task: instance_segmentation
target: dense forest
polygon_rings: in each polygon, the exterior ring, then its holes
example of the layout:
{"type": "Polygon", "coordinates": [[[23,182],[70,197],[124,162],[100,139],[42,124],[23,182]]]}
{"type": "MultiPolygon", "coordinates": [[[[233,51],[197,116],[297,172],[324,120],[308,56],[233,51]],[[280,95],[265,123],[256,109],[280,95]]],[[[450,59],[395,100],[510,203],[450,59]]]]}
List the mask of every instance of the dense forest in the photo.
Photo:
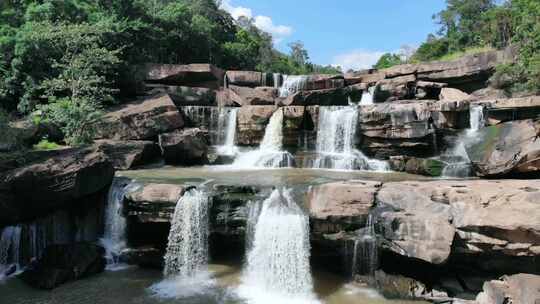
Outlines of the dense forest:
{"type": "Polygon", "coordinates": [[[427,39],[409,59],[401,54],[384,54],[375,66],[377,68],[386,68],[395,65],[408,62],[414,63],[438,60],[454,59],[463,55],[493,49],[500,49],[513,45],[520,51],[517,64],[497,67],[497,72],[492,80],[494,86],[512,91],[540,91],[540,0],[510,0],[506,1],[486,0],[447,0],[447,8],[432,17],[440,26],[440,30],[436,33],[429,35],[427,39]]]}
{"type": "MultiPolygon", "coordinates": [[[[290,43],[290,54],[283,54],[273,47],[272,37],[255,26],[254,21],[243,17],[235,21],[229,13],[221,9],[219,1],[211,0],[6,0],[0,2],[0,110],[17,116],[30,115],[34,121],[49,121],[61,127],[69,145],[91,141],[92,127],[101,116],[101,108],[120,102],[122,81],[133,65],[147,62],[170,63],[212,63],[224,69],[240,69],[289,74],[340,73],[339,68],[317,65],[310,62],[309,55],[301,42],[290,43]]],[[[383,68],[406,62],[420,62],[450,58],[488,48],[503,48],[513,44],[519,48],[519,61],[515,65],[499,67],[493,81],[498,87],[518,91],[540,91],[540,2],[536,0],[509,0],[500,5],[494,0],[447,0],[447,8],[434,17],[441,27],[439,32],[429,36],[413,55],[406,58],[400,54],[385,54],[375,67],[383,68]]],[[[0,123],[7,120],[8,115],[0,113],[0,123]]]]}

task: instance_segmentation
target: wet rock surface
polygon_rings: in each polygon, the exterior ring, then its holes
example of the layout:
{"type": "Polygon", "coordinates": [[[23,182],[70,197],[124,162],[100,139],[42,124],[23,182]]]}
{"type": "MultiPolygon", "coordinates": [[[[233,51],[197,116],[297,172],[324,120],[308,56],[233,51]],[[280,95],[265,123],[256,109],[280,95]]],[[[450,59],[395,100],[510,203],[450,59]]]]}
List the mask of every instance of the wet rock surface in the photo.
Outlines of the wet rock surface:
{"type": "Polygon", "coordinates": [[[205,132],[197,128],[180,130],[170,133],[164,133],[159,136],[159,143],[166,163],[171,164],[187,166],[203,165],[208,163],[208,140],[205,132]]]}
{"type": "Polygon", "coordinates": [[[104,257],[105,251],[103,248],[96,245],[81,243],[66,245],[53,245],[48,247],[45,251],[42,257],[29,266],[28,269],[23,272],[20,277],[23,281],[33,287],[41,289],[53,289],[67,282],[81,279],[104,271],[106,262],[104,257]]]}

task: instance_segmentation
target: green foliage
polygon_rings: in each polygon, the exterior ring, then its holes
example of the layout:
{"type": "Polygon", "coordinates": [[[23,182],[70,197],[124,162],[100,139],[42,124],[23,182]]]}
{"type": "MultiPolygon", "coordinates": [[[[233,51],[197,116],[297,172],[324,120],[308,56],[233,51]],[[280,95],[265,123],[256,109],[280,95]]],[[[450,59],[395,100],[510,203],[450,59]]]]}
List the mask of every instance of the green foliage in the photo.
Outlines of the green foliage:
{"type": "Polygon", "coordinates": [[[450,60],[465,55],[494,48],[503,48],[512,44],[518,48],[519,54],[516,64],[512,66],[500,66],[491,80],[493,84],[510,92],[527,90],[534,92],[540,92],[540,2],[536,0],[510,0],[502,2],[491,0],[447,0],[447,8],[434,16],[441,26],[438,36],[430,35],[425,43],[421,45],[413,57],[412,61],[450,60]]]}
{"type": "Polygon", "coordinates": [[[33,149],[36,150],[55,150],[60,148],[63,146],[56,144],[58,143],[51,142],[44,138],[40,142],[33,146],[33,149]]]}
{"type": "Polygon", "coordinates": [[[80,99],[73,100],[69,99],[60,99],[47,103],[49,104],[37,106],[43,116],[43,120],[54,124],[60,127],[65,136],[65,142],[69,145],[73,146],[90,143],[92,142],[98,125],[102,117],[102,113],[100,109],[100,105],[90,100],[80,99]]]}
{"type": "Polygon", "coordinates": [[[381,69],[390,68],[390,67],[404,63],[401,58],[402,57],[397,54],[387,53],[383,55],[382,55],[380,59],[378,61],[373,67],[377,69],[381,69]]]}

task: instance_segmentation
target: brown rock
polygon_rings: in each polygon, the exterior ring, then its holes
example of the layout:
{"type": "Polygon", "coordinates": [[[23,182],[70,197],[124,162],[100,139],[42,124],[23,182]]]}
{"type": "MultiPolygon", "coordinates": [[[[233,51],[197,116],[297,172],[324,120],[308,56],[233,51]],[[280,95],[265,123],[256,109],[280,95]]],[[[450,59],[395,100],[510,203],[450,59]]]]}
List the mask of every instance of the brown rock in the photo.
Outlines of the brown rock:
{"type": "Polygon", "coordinates": [[[222,82],[224,75],[224,71],[210,64],[193,64],[185,65],[163,64],[147,64],[139,68],[143,76],[144,81],[148,83],[160,84],[176,86],[201,87],[205,87],[215,89],[219,88],[219,84],[222,82]]]}
{"type": "Polygon", "coordinates": [[[477,132],[477,142],[466,147],[470,159],[477,175],[483,177],[499,177],[517,174],[537,174],[540,170],[540,143],[538,136],[540,127],[537,122],[530,120],[524,120],[520,121],[514,121],[484,128],[477,132]]]}
{"type": "MultiPolygon", "coordinates": [[[[238,99],[241,103],[240,106],[253,105],[275,105],[275,101],[278,96],[278,90],[272,87],[258,87],[254,88],[235,86],[232,85],[228,87],[240,98],[238,99]]],[[[237,100],[235,97],[233,100],[237,100]]]]}
{"type": "Polygon", "coordinates": [[[237,144],[242,145],[258,145],[261,141],[264,135],[265,130],[270,118],[277,108],[274,106],[245,106],[239,109],[237,120],[238,118],[237,135],[237,144]]]}
{"type": "Polygon", "coordinates": [[[97,137],[102,139],[125,140],[143,140],[156,138],[159,134],[172,131],[184,127],[184,122],[176,106],[168,95],[158,95],[118,106],[107,113],[104,118],[104,122],[100,124],[97,137]]]}
{"type": "Polygon", "coordinates": [[[83,149],[68,149],[57,152],[54,156],[12,171],[8,173],[5,179],[0,185],[0,196],[7,198],[0,203],[0,226],[32,219],[45,213],[58,210],[66,205],[79,203],[82,198],[101,192],[111,184],[114,174],[114,168],[106,156],[92,148],[83,149]]]}
{"type": "Polygon", "coordinates": [[[264,73],[253,71],[227,71],[226,74],[228,85],[231,85],[247,87],[258,87],[263,85],[263,79],[264,73]]]}
{"type": "Polygon", "coordinates": [[[120,170],[127,170],[137,166],[145,165],[159,158],[161,154],[159,147],[155,142],[149,141],[125,141],[103,140],[96,141],[98,149],[102,151],[111,161],[115,169],[120,170]]]}
{"type": "Polygon", "coordinates": [[[301,91],[287,97],[287,98],[280,100],[280,105],[287,106],[310,106],[314,105],[331,106],[343,106],[348,105],[348,91],[344,89],[324,89],[326,90],[321,90],[301,91]]]}
{"type": "Polygon", "coordinates": [[[499,280],[487,282],[484,285],[484,291],[477,296],[476,302],[479,304],[494,304],[517,303],[527,303],[536,304],[540,302],[540,276],[528,274],[518,274],[510,276],[504,276],[499,280]]]}
{"type": "Polygon", "coordinates": [[[196,128],[192,129],[188,129],[180,130],[170,133],[161,134],[159,137],[159,141],[163,154],[166,163],[186,166],[203,165],[208,163],[208,141],[206,137],[206,133],[199,129],[196,128]]]}
{"type": "Polygon", "coordinates": [[[465,93],[460,90],[453,88],[442,88],[439,98],[440,100],[445,101],[459,101],[466,100],[470,98],[470,95],[465,93]]]}

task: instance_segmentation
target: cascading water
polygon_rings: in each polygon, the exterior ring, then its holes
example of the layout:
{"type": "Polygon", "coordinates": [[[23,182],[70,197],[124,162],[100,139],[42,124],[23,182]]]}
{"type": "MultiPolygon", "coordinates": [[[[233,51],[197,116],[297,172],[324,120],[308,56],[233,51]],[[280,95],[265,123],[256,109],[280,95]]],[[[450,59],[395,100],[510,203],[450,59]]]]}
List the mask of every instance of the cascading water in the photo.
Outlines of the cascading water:
{"type": "Polygon", "coordinates": [[[249,250],[252,248],[254,242],[255,230],[256,225],[263,205],[261,201],[250,201],[248,204],[247,218],[246,227],[246,249],[249,250]]]}
{"type": "Polygon", "coordinates": [[[366,90],[363,92],[361,100],[359,104],[362,105],[370,105],[374,104],[374,95],[376,87],[374,86],[370,87],[366,90]]]}
{"type": "Polygon", "coordinates": [[[164,259],[165,263],[164,272],[165,280],[150,287],[157,295],[165,297],[187,297],[204,292],[204,289],[214,284],[208,271],[208,252],[209,218],[210,203],[207,192],[195,189],[191,189],[182,196],[177,203],[173,217],[169,234],[167,248],[164,259]]]}
{"type": "Polygon", "coordinates": [[[273,168],[292,167],[294,164],[294,157],[288,152],[283,150],[283,120],[284,116],[283,109],[280,108],[274,112],[266,128],[264,136],[258,150],[247,152],[239,155],[233,163],[233,168],[273,168]]]}
{"type": "Polygon", "coordinates": [[[352,270],[353,275],[359,274],[362,275],[372,275],[375,271],[378,265],[378,258],[377,239],[372,215],[370,214],[368,217],[365,229],[359,233],[358,237],[354,243],[352,270]]]}
{"type": "Polygon", "coordinates": [[[355,142],[358,118],[358,109],[353,105],[348,107],[319,107],[319,124],[317,134],[317,149],[318,157],[312,166],[315,168],[322,168],[346,170],[364,169],[366,170],[387,171],[387,166],[386,162],[368,159],[363,153],[355,148],[355,142]]]}
{"type": "Polygon", "coordinates": [[[235,145],[236,136],[237,118],[238,108],[220,108],[219,118],[218,135],[218,154],[225,155],[234,155],[239,151],[235,145]]]}
{"type": "Polygon", "coordinates": [[[182,112],[188,126],[202,128],[208,130],[211,144],[219,144],[219,127],[221,108],[216,107],[204,106],[182,106],[182,112]]]}
{"type": "Polygon", "coordinates": [[[281,98],[285,98],[296,93],[305,89],[307,84],[308,78],[309,80],[308,76],[302,75],[285,75],[284,77],[283,84],[280,88],[279,91],[279,95],[281,98]]]}
{"type": "Polygon", "coordinates": [[[253,243],[247,255],[247,261],[242,278],[242,283],[239,289],[239,295],[244,298],[250,303],[312,303],[317,301],[313,293],[313,285],[310,267],[309,221],[307,217],[293,199],[290,188],[285,190],[274,190],[270,196],[263,203],[254,231],[253,243]]]}
{"type": "Polygon", "coordinates": [[[470,128],[465,131],[464,133],[459,136],[455,145],[451,150],[446,152],[442,157],[449,160],[447,166],[443,169],[442,176],[445,177],[466,177],[471,176],[472,171],[469,157],[466,150],[466,146],[474,143],[477,139],[476,135],[479,130],[485,126],[484,109],[483,105],[470,105],[470,128]]]}
{"type": "Polygon", "coordinates": [[[3,229],[0,238],[0,281],[14,272],[20,267],[21,261],[20,249],[21,231],[21,227],[10,226],[3,229]]]}
{"type": "Polygon", "coordinates": [[[128,192],[137,190],[136,189],[140,186],[134,183],[131,183],[124,179],[116,178],[110,188],[108,196],[108,201],[105,213],[105,224],[104,235],[100,242],[106,250],[107,268],[110,270],[118,270],[123,268],[119,261],[119,257],[122,250],[126,248],[125,232],[126,226],[126,219],[122,214],[124,197],[128,192]]]}

